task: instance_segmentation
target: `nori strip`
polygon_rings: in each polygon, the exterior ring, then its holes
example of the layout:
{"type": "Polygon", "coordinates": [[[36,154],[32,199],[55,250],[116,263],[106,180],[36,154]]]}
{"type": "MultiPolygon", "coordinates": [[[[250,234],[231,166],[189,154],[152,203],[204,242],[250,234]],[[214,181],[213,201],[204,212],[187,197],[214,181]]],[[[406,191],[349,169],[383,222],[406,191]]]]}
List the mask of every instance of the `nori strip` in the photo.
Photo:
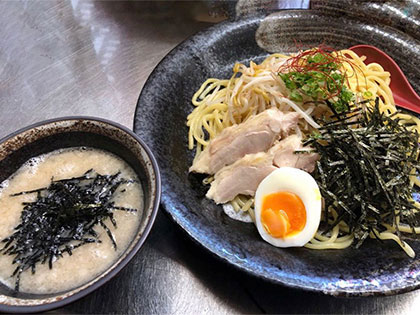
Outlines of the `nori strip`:
{"type": "MultiPolygon", "coordinates": [[[[414,226],[418,226],[420,219],[420,212],[412,200],[412,194],[420,191],[417,186],[410,187],[410,176],[414,176],[411,171],[420,169],[419,158],[420,153],[419,144],[419,134],[415,131],[410,131],[407,127],[399,123],[399,118],[394,118],[395,114],[388,116],[379,111],[379,99],[376,99],[374,108],[351,109],[347,112],[335,114],[330,121],[324,121],[318,132],[305,141],[305,145],[311,145],[314,150],[320,154],[320,159],[317,163],[314,175],[320,187],[321,193],[325,200],[325,211],[327,215],[329,207],[333,207],[337,212],[338,218],[331,224],[327,224],[325,232],[329,232],[341,220],[345,221],[355,236],[355,246],[359,247],[371,231],[377,237],[376,231],[381,232],[385,230],[382,224],[395,225],[398,216],[401,223],[406,224],[412,228],[414,234],[414,226]]],[[[401,237],[400,230],[396,226],[396,234],[401,237]]]]}
{"type": "Polygon", "coordinates": [[[35,274],[37,264],[48,262],[50,270],[53,266],[53,261],[62,257],[64,252],[71,255],[74,250],[85,244],[102,242],[93,228],[99,224],[106,232],[116,251],[117,245],[111,231],[105,223],[108,218],[114,226],[118,225],[113,216],[113,210],[134,212],[138,209],[115,206],[113,199],[115,191],[123,184],[135,182],[131,180],[127,180],[121,177],[119,172],[113,175],[101,175],[90,169],[83,176],[59,180],[52,179],[50,186],[30,191],[24,191],[10,196],[16,196],[37,193],[37,199],[33,202],[23,202],[24,207],[21,214],[21,223],[14,228],[14,233],[3,240],[4,246],[0,249],[0,253],[14,256],[13,264],[18,264],[12,275],[16,277],[15,286],[15,292],[19,291],[19,286],[21,273],[29,269],[35,274]]]}

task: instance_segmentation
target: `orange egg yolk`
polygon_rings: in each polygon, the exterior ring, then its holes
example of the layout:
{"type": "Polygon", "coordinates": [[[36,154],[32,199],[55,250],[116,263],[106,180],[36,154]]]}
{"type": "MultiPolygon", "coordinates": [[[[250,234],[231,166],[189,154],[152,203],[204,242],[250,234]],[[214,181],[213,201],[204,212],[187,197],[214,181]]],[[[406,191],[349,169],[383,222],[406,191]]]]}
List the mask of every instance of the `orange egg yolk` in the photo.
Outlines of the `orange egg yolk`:
{"type": "Polygon", "coordinates": [[[272,236],[278,238],[283,238],[287,236],[290,236],[298,232],[302,231],[306,224],[306,210],[304,204],[300,198],[300,197],[293,193],[282,191],[274,193],[265,196],[263,200],[261,214],[261,222],[267,232],[272,236]]]}

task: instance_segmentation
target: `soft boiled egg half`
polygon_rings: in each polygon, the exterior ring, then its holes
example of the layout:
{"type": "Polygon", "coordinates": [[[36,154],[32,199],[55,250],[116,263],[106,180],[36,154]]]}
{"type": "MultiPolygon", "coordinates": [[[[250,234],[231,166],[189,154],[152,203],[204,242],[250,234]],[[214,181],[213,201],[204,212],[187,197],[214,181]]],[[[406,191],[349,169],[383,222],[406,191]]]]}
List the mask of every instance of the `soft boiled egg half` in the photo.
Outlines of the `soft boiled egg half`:
{"type": "Polygon", "coordinates": [[[281,247],[299,247],[303,246],[313,238],[319,226],[321,214],[321,196],[319,188],[313,177],[308,173],[300,169],[288,167],[281,167],[268,175],[259,185],[256,191],[255,200],[255,221],[258,231],[263,239],[274,246],[281,247]]]}

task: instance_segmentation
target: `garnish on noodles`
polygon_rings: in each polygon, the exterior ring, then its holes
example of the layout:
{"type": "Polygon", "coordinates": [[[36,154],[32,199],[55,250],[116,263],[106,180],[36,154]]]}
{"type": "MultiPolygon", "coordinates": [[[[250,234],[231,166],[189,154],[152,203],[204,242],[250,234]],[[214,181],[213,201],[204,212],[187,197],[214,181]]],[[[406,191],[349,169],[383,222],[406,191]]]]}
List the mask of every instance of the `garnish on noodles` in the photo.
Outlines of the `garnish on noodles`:
{"type": "Polygon", "coordinates": [[[360,247],[366,238],[396,241],[411,258],[416,254],[404,240],[404,233],[420,233],[420,204],[413,200],[413,194],[419,191],[420,181],[417,177],[419,168],[419,142],[420,120],[415,116],[397,111],[390,87],[390,75],[377,63],[365,64],[365,57],[348,50],[335,51],[323,45],[291,55],[275,54],[269,56],[261,63],[235,64],[231,78],[227,80],[208,79],[193,96],[192,102],[195,107],[187,119],[189,130],[189,149],[196,148],[196,156],[189,171],[208,174],[204,184],[211,184],[207,197],[222,205],[225,213],[235,219],[253,221],[264,240],[278,247],[303,246],[313,249],[342,249],[351,246],[360,247]],[[281,200],[288,193],[294,193],[304,204],[304,211],[294,203],[281,200]],[[321,196],[324,201],[323,215],[310,215],[311,211],[320,212],[321,196]],[[266,198],[278,198],[266,209],[266,198]],[[302,175],[301,171],[314,174],[315,179],[302,175]]]}
{"type": "Polygon", "coordinates": [[[333,108],[335,112],[343,112],[349,108],[349,104],[355,100],[355,96],[353,92],[345,86],[347,72],[342,73],[339,69],[343,69],[343,63],[347,63],[352,69],[355,67],[350,61],[340,54],[334,53],[331,48],[321,46],[317,48],[305,51],[300,53],[294,57],[288,59],[280,66],[279,75],[285,84],[286,88],[290,91],[289,98],[293,101],[299,102],[308,101],[321,102],[323,101],[327,103],[333,108]]]}
{"type": "Polygon", "coordinates": [[[334,217],[328,222],[325,232],[331,232],[337,226],[341,224],[343,233],[354,235],[355,246],[359,247],[368,236],[380,239],[394,239],[406,252],[410,257],[414,257],[414,252],[401,238],[401,232],[419,232],[419,204],[413,200],[412,193],[419,193],[419,187],[411,184],[420,168],[418,157],[420,152],[419,143],[419,133],[408,131],[406,126],[399,123],[400,119],[381,113],[379,109],[379,99],[373,108],[357,108],[345,113],[335,116],[333,120],[322,126],[319,133],[309,139],[306,144],[312,146],[320,155],[320,159],[317,163],[315,173],[323,197],[325,201],[325,218],[330,218],[329,212],[334,212],[334,217]]]}

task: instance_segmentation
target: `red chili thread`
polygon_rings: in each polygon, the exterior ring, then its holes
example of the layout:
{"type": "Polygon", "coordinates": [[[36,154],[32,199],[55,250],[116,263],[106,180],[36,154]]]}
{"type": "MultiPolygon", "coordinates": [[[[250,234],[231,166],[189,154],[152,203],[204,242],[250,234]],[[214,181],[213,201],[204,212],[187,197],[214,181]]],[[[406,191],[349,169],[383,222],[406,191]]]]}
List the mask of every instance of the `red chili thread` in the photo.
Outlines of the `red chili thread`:
{"type": "MultiPolygon", "coordinates": [[[[326,85],[320,89],[328,96],[328,99],[341,94],[344,82],[341,82],[341,85],[337,85],[335,80],[330,75],[327,71],[322,70],[322,66],[332,63],[337,64],[340,69],[344,63],[349,64],[353,71],[353,74],[356,75],[357,87],[359,87],[359,82],[358,75],[355,69],[359,69],[359,71],[363,73],[358,65],[357,65],[340,53],[335,56],[331,53],[335,51],[332,47],[322,44],[317,47],[306,51],[302,51],[295,56],[288,59],[279,67],[278,72],[280,73],[297,72],[302,73],[311,72],[317,72],[321,73],[335,85],[335,92],[331,93],[328,89],[327,83],[326,85]],[[307,60],[309,56],[313,57],[317,54],[321,54],[325,60],[324,62],[316,62],[308,63],[307,60]]],[[[343,77],[346,81],[348,86],[350,86],[346,71],[343,75],[343,77]]],[[[289,79],[293,80],[293,76],[289,79]]]]}

